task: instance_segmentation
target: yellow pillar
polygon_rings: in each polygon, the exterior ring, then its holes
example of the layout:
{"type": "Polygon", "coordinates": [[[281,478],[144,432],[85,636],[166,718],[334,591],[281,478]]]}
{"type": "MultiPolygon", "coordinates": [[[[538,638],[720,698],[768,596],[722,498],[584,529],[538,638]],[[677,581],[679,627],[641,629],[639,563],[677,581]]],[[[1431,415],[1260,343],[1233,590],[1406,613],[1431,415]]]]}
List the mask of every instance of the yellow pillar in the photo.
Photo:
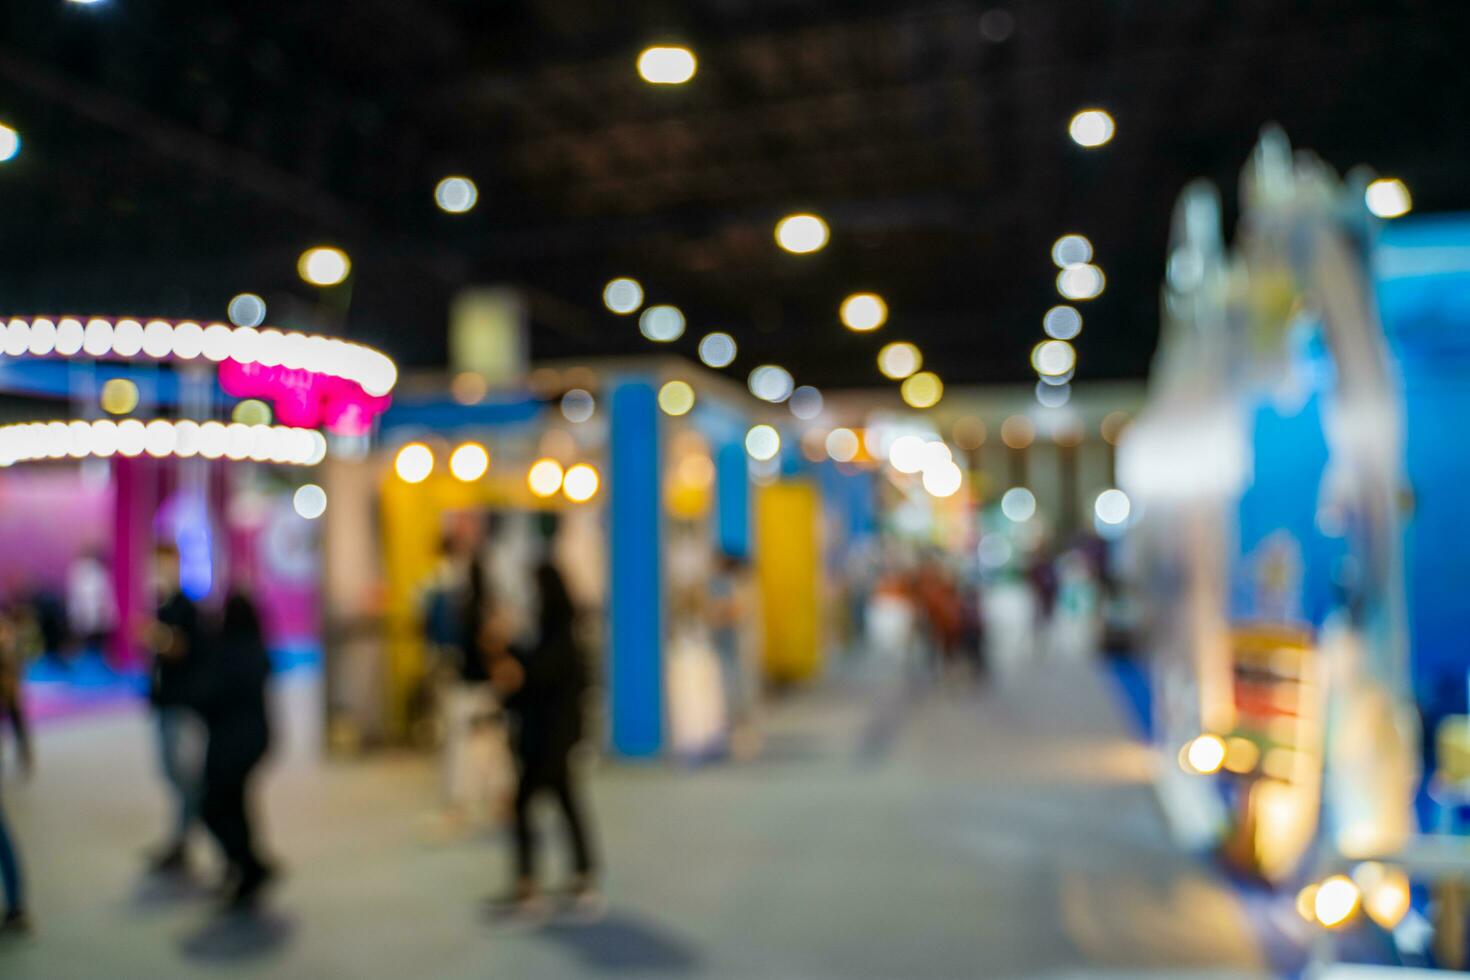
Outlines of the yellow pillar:
{"type": "Polygon", "coordinates": [[[817,488],[809,482],[785,481],[759,488],[756,497],[756,567],[761,596],[765,638],[763,662],[768,679],[782,684],[808,680],[818,673],[821,663],[819,620],[820,600],[820,561],[817,488]]]}

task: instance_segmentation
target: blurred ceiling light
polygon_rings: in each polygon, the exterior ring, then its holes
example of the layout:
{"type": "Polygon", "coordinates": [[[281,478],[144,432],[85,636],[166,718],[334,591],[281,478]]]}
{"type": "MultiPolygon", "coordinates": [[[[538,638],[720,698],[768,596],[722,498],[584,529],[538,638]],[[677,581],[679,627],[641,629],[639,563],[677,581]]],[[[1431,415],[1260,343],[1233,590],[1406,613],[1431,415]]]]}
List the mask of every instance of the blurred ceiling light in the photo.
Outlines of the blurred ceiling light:
{"type": "Polygon", "coordinates": [[[836,462],[850,462],[857,456],[860,446],[858,436],[849,428],[837,428],[828,434],[825,441],[825,447],[829,456],[836,462]]]}
{"type": "Polygon", "coordinates": [[[674,85],[686,83],[692,79],[697,69],[697,59],[691,50],[681,46],[654,46],[645,49],[638,58],[637,66],[640,76],[650,84],[674,85]]]}
{"type": "Polygon", "coordinates": [[[409,443],[400,449],[395,458],[394,466],[395,472],[400,479],[411,484],[421,483],[432,473],[434,465],[433,453],[428,446],[422,443],[409,443]]]}
{"type": "Polygon", "coordinates": [[[1096,108],[1089,108],[1077,112],[1072,118],[1069,125],[1069,133],[1074,142],[1086,148],[1095,148],[1107,144],[1113,137],[1116,129],[1114,120],[1106,111],[1096,108]]]}
{"type": "Polygon", "coordinates": [[[1096,265],[1083,263],[1065,267],[1058,274],[1056,280],[1058,292],[1065,298],[1075,300],[1087,300],[1095,298],[1103,292],[1106,281],[1102,270],[1096,265]]]}
{"type": "Polygon", "coordinates": [[[1083,322],[1080,314],[1074,307],[1059,305],[1048,310],[1043,319],[1043,330],[1049,337],[1059,340],[1071,340],[1080,334],[1083,322]]]}
{"type": "Polygon", "coordinates": [[[982,38],[991,43],[1001,43],[1008,39],[1013,32],[1015,24],[1014,18],[1010,12],[1002,8],[997,7],[984,12],[979,19],[979,28],[982,38]]]}
{"type": "Polygon", "coordinates": [[[597,470],[584,462],[572,466],[566,471],[562,484],[562,490],[567,499],[575,503],[583,503],[592,499],[596,494],[600,486],[600,478],[597,470]]]}
{"type": "Polygon", "coordinates": [[[859,332],[867,332],[880,328],[886,321],[889,312],[885,302],[877,293],[853,293],[842,302],[840,309],[840,319],[849,329],[859,332]]]}
{"type": "Polygon", "coordinates": [[[1105,441],[1113,445],[1117,444],[1123,432],[1132,421],[1126,412],[1114,411],[1105,416],[1100,424],[1100,433],[1105,441]]]}
{"type": "Polygon", "coordinates": [[[582,423],[588,421],[595,412],[595,399],[588,391],[581,389],[571,389],[563,394],[560,404],[561,413],[566,420],[573,423],[582,423]]]}
{"type": "Polygon", "coordinates": [[[985,443],[987,436],[986,424],[980,419],[973,416],[963,416],[955,421],[952,431],[952,435],[955,442],[961,449],[971,451],[979,449],[985,443]]]}
{"type": "Polygon", "coordinates": [[[1213,734],[1202,734],[1189,742],[1184,753],[1184,759],[1192,771],[1197,774],[1206,775],[1217,772],[1223,766],[1227,753],[1227,748],[1223,739],[1213,734]]]}
{"type": "Polygon", "coordinates": [[[461,176],[447,176],[439,181],[435,188],[434,195],[437,206],[443,211],[453,214],[466,213],[475,207],[478,197],[477,187],[471,179],[461,176]]]}
{"type": "Polygon", "coordinates": [[[243,400],[236,404],[231,413],[231,421],[249,425],[269,425],[273,419],[270,407],[263,400],[251,398],[243,400]]]}
{"type": "Polygon", "coordinates": [[[1067,234],[1057,239],[1052,248],[1051,253],[1053,263],[1061,269],[1072,265],[1089,262],[1093,256],[1093,247],[1087,238],[1079,234],[1067,234]]]}
{"type": "Polygon", "coordinates": [[[298,261],[298,273],[303,280],[310,284],[323,287],[337,285],[347,278],[351,268],[351,263],[346,253],[338,248],[330,246],[317,246],[303,252],[298,261]]]}
{"type": "Polygon", "coordinates": [[[450,384],[450,392],[454,401],[462,405],[472,405],[480,403],[488,394],[489,386],[487,379],[477,371],[462,371],[455,375],[450,384]]]}
{"type": "Polygon", "coordinates": [[[804,385],[796,388],[789,399],[789,408],[795,417],[804,421],[814,420],[822,412],[824,400],[819,390],[812,386],[804,385]]]}
{"type": "Polygon", "coordinates": [[[490,455],[484,446],[474,442],[466,442],[457,447],[450,456],[449,468],[452,475],[462,482],[473,482],[483,477],[490,467],[490,455]]]}
{"type": "Polygon", "coordinates": [[[1004,516],[1013,522],[1021,523],[1029,520],[1036,513],[1036,501],[1033,493],[1025,487],[1012,487],[1003,494],[1001,501],[1001,509],[1004,516]]]}
{"type": "Polygon", "coordinates": [[[123,415],[133,411],[139,403],[139,389],[133,381],[125,378],[113,378],[103,383],[100,394],[100,405],[105,412],[114,415],[123,415]]]}
{"type": "Polygon", "coordinates": [[[298,515],[307,520],[315,520],[323,515],[327,507],[327,495],[323,488],[315,484],[308,483],[298,487],[293,496],[293,508],[298,515]]]}
{"type": "Polygon", "coordinates": [[[827,244],[829,237],[828,225],[821,218],[813,214],[802,213],[785,216],[777,224],[775,230],[775,239],[782,249],[795,254],[808,254],[819,250],[827,244]]]}
{"type": "Polygon", "coordinates": [[[895,439],[889,448],[889,462],[899,473],[910,474],[919,472],[923,467],[924,441],[916,435],[904,435],[895,439]]]}
{"type": "Polygon", "coordinates": [[[1105,524],[1112,525],[1119,525],[1124,523],[1128,518],[1131,512],[1131,501],[1124,491],[1114,488],[1103,490],[1097,497],[1094,506],[1094,511],[1098,520],[1105,524]]]}
{"type": "Polygon", "coordinates": [[[1076,363],[1076,351],[1069,342],[1062,340],[1047,340],[1039,343],[1032,349],[1031,364],[1040,375],[1054,376],[1063,374],[1073,369],[1076,363]]]}
{"type": "Polygon", "coordinates": [[[621,315],[631,314],[641,306],[644,296],[643,290],[639,281],[626,277],[619,277],[608,281],[603,292],[604,305],[612,312],[621,315]]]}
{"type": "Polygon", "coordinates": [[[527,481],[528,487],[534,495],[543,498],[551,497],[561,489],[564,481],[564,472],[560,463],[550,458],[543,458],[533,463],[528,472],[527,481]]]}
{"type": "Polygon", "coordinates": [[[660,408],[668,415],[677,417],[687,414],[694,406],[696,398],[693,388],[686,382],[682,380],[671,380],[663,385],[659,391],[657,400],[660,408]]]}
{"type": "Polygon", "coordinates": [[[1035,394],[1038,403],[1047,408],[1059,408],[1064,406],[1069,402],[1071,393],[1070,385],[1066,384],[1053,385],[1044,379],[1037,382],[1035,394]]]}
{"type": "MultiPolygon", "coordinates": [[[[1370,182],[1365,191],[1365,202],[1369,210],[1377,217],[1387,219],[1396,218],[1408,213],[1412,208],[1412,200],[1409,190],[1404,182],[1397,178],[1381,178],[1370,182]]],[[[1,154],[4,147],[0,147],[1,154]]]]}
{"type": "Polygon", "coordinates": [[[963,482],[963,475],[958,465],[951,461],[924,469],[922,479],[923,488],[933,496],[939,498],[948,498],[959,490],[963,482]]]}
{"type": "Polygon", "coordinates": [[[755,460],[763,462],[774,459],[779,452],[781,444],[780,436],[775,428],[767,424],[757,424],[748,430],[745,440],[745,446],[748,454],[755,460]]]}
{"type": "Polygon", "coordinates": [[[21,138],[16,130],[0,123],[0,163],[6,162],[15,158],[19,153],[21,146],[21,138]]]}
{"type": "Polygon", "coordinates": [[[1408,912],[1411,897],[1409,880],[1404,871],[1375,862],[1364,862],[1354,869],[1351,877],[1362,893],[1363,908],[1370,918],[1383,929],[1391,930],[1397,926],[1408,912]]]}
{"type": "Polygon", "coordinates": [[[886,377],[893,380],[900,380],[908,377],[918,371],[924,361],[919,350],[914,344],[907,342],[894,342],[886,345],[879,351],[877,361],[880,372],[886,377]]]}
{"type": "Polygon", "coordinates": [[[241,293],[231,299],[227,308],[227,314],[230,321],[238,327],[259,327],[264,321],[267,314],[267,307],[265,302],[260,296],[253,293],[241,293]]]}
{"type": "Polygon", "coordinates": [[[1034,439],[1035,432],[1034,427],[1030,419],[1023,415],[1012,415],[1002,423],[1001,432],[1001,440],[1008,448],[1019,450],[1030,446],[1034,439]]]}
{"type": "Polygon", "coordinates": [[[1357,911],[1361,896],[1358,886],[1349,878],[1343,875],[1335,875],[1326,879],[1318,886],[1313,901],[1313,911],[1318,922],[1325,927],[1332,928],[1346,923],[1357,911]]]}
{"type": "Polygon", "coordinates": [[[712,368],[724,368],[731,364],[736,357],[737,347],[735,340],[729,334],[722,332],[712,332],[701,339],[698,348],[699,357],[704,364],[712,368]]]}
{"type": "Polygon", "coordinates": [[[748,379],[748,387],[752,394],[759,399],[773,403],[779,403],[787,400],[793,394],[794,380],[788,370],[776,365],[760,365],[751,372],[748,379]]]}
{"type": "Polygon", "coordinates": [[[915,409],[927,409],[938,403],[943,395],[943,383],[934,372],[923,371],[912,375],[903,381],[901,388],[901,396],[907,405],[915,409]]]}
{"type": "Polygon", "coordinates": [[[639,318],[640,331],[647,339],[658,342],[671,342],[678,339],[684,332],[686,323],[684,315],[677,307],[670,305],[656,305],[647,308],[639,318]]]}
{"type": "Polygon", "coordinates": [[[939,439],[935,439],[924,442],[921,454],[921,468],[926,470],[954,461],[953,452],[946,443],[939,439]]]}

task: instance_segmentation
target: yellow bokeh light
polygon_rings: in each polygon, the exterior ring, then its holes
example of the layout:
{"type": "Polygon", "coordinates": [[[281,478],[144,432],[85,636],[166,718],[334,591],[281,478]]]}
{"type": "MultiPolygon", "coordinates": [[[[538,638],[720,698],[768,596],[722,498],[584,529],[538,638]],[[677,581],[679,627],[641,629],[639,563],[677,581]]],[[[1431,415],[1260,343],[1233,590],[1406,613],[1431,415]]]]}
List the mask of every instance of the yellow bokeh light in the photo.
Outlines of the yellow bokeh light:
{"type": "Polygon", "coordinates": [[[1199,774],[1209,774],[1219,771],[1223,764],[1227,753],[1225,742],[1219,736],[1211,734],[1202,734],[1191,741],[1184,754],[1185,760],[1192,771],[1199,774]]]}
{"type": "Polygon", "coordinates": [[[1023,449],[1031,445],[1034,440],[1035,432],[1034,425],[1028,417],[1021,415],[1012,415],[1003,422],[1001,428],[1001,440],[1009,448],[1015,450],[1023,449]]]}
{"type": "Polygon", "coordinates": [[[575,503],[583,503],[595,497],[600,485],[600,479],[596,470],[588,464],[580,463],[568,468],[562,481],[562,489],[567,499],[575,503]]]}
{"type": "Polygon", "coordinates": [[[1353,917],[1358,908],[1361,896],[1360,891],[1351,879],[1342,875],[1335,875],[1323,881],[1318,888],[1313,898],[1313,910],[1318,923],[1326,927],[1331,928],[1344,924],[1353,917]]]}
{"type": "Polygon", "coordinates": [[[1104,110],[1096,108],[1089,108],[1077,112],[1072,118],[1069,125],[1069,134],[1077,144],[1086,148],[1095,148],[1106,144],[1112,139],[1116,131],[1116,125],[1111,115],[1104,110]]]}
{"type": "Polygon", "coordinates": [[[690,486],[703,489],[708,487],[712,484],[715,477],[715,468],[713,462],[709,456],[702,453],[696,453],[685,456],[678,464],[677,473],[679,481],[690,486]]]}
{"type": "Polygon", "coordinates": [[[1381,178],[1370,182],[1365,191],[1365,202],[1371,213],[1380,218],[1389,219],[1400,217],[1412,210],[1412,197],[1405,183],[1397,178],[1381,178]]]}
{"type": "Polygon", "coordinates": [[[127,414],[135,409],[139,402],[139,390],[134,382],[125,378],[112,378],[103,384],[100,394],[100,405],[105,412],[115,415],[127,414]]]}
{"type": "Polygon", "coordinates": [[[666,383],[662,386],[658,394],[658,403],[661,409],[668,415],[676,417],[686,415],[695,405],[695,394],[693,389],[687,382],[680,380],[674,380],[666,383]]]}
{"type": "Polygon", "coordinates": [[[825,221],[816,215],[803,213],[786,216],[779,221],[775,229],[775,239],[781,248],[794,254],[807,254],[818,251],[827,244],[829,237],[829,230],[825,221]]]}
{"type": "Polygon", "coordinates": [[[693,78],[697,70],[697,59],[690,49],[680,46],[652,46],[642,51],[638,59],[637,68],[641,77],[650,84],[673,85],[684,84],[693,78]]]}
{"type": "Polygon", "coordinates": [[[231,421],[249,425],[267,425],[271,423],[272,417],[271,409],[265,402],[258,399],[245,399],[238,403],[234,408],[231,414],[231,421]]]}
{"type": "Polygon", "coordinates": [[[901,395],[906,404],[915,409],[926,409],[938,403],[943,395],[943,383],[933,372],[924,371],[912,375],[902,382],[901,395]]]}
{"type": "Polygon", "coordinates": [[[351,267],[350,259],[342,249],[330,246],[317,246],[303,252],[298,261],[298,273],[303,280],[313,285],[325,287],[339,284],[348,277],[351,267]]]}
{"type": "Polygon", "coordinates": [[[1401,869],[1388,867],[1376,862],[1368,862],[1355,869],[1352,876],[1362,893],[1362,906],[1367,915],[1380,927],[1390,930],[1397,926],[1406,914],[1410,905],[1410,881],[1401,869]]]}
{"type": "Polygon", "coordinates": [[[859,332],[871,331],[880,327],[887,321],[888,309],[884,300],[877,294],[864,292],[850,295],[842,303],[840,309],[840,319],[849,329],[859,332]]]}
{"type": "Polygon", "coordinates": [[[432,473],[434,465],[433,453],[428,446],[422,443],[410,443],[401,448],[395,458],[394,469],[399,478],[410,484],[422,483],[432,473]]]}
{"type": "Polygon", "coordinates": [[[546,498],[555,494],[561,489],[564,478],[564,472],[561,464],[551,458],[544,458],[535,462],[528,471],[527,483],[532,493],[539,497],[546,498]]]}
{"type": "Polygon", "coordinates": [[[1301,918],[1310,923],[1315,922],[1315,901],[1319,885],[1315,883],[1310,883],[1298,892],[1295,903],[1296,911],[1301,918]]]}
{"type": "Polygon", "coordinates": [[[893,380],[900,380],[908,377],[918,371],[923,363],[922,354],[914,344],[907,342],[892,342],[881,348],[877,359],[880,372],[886,377],[893,380]]]}
{"type": "Polygon", "coordinates": [[[1245,774],[1252,772],[1259,762],[1261,754],[1257,745],[1249,739],[1235,736],[1226,740],[1226,752],[1223,767],[1232,773],[1245,774]]]}
{"type": "Polygon", "coordinates": [[[828,454],[836,462],[850,462],[857,456],[860,449],[860,441],[856,433],[848,428],[838,428],[831,431],[826,438],[825,445],[828,454]]]}
{"type": "Polygon", "coordinates": [[[489,453],[484,446],[473,442],[467,442],[457,447],[451,455],[449,463],[451,474],[457,479],[463,482],[472,482],[481,478],[488,470],[490,463],[489,453]]]}

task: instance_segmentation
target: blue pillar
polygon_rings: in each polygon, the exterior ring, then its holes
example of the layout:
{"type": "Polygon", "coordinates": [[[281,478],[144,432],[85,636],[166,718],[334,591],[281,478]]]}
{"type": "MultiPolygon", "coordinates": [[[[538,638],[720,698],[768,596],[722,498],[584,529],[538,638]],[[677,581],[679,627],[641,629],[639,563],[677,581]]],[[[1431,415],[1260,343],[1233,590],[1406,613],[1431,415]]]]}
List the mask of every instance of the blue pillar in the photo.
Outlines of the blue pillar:
{"type": "Polygon", "coordinates": [[[748,558],[750,554],[749,533],[750,516],[749,509],[749,484],[746,455],[743,443],[737,441],[721,446],[716,455],[716,541],[720,550],[725,554],[740,558],[748,558]]]}
{"type": "Polygon", "coordinates": [[[658,408],[653,386],[642,379],[618,382],[610,395],[609,471],[610,603],[609,709],[612,749],[624,757],[653,757],[661,751],[663,725],[662,606],[658,408]]]}

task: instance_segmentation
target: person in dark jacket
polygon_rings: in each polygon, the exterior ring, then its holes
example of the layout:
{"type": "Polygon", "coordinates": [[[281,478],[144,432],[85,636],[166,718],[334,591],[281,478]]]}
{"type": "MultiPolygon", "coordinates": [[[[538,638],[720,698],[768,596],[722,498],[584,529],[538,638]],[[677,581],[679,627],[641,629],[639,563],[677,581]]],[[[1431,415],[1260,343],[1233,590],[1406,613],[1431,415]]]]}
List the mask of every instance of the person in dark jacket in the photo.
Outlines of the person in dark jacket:
{"type": "Polygon", "coordinates": [[[203,654],[202,631],[198,607],[180,588],[178,552],[170,546],[160,546],[154,553],[154,572],[159,604],[153,621],[148,624],[143,638],[152,656],[149,698],[156,711],[161,769],[174,795],[175,813],[169,840],[150,856],[152,871],[163,873],[187,870],[187,838],[198,816],[199,774],[188,747],[198,724],[188,704],[194,666],[203,654]]]}
{"type": "Polygon", "coordinates": [[[596,902],[595,863],[586,817],[574,784],[571,755],[582,736],[583,699],[587,685],[586,665],[576,634],[574,605],[560,571],[546,561],[535,571],[539,602],[538,637],[531,649],[492,652],[491,680],[518,722],[515,750],[520,777],[514,805],[516,857],[515,901],[522,905],[537,901],[535,832],[530,819],[530,804],[543,792],[550,793],[559,805],[565,819],[575,876],[570,890],[579,903],[596,902]]]}
{"type": "Polygon", "coordinates": [[[269,748],[270,732],[265,689],[271,668],[259,616],[252,602],[239,592],[227,597],[218,635],[210,655],[199,664],[191,701],[205,722],[208,733],[200,816],[221,849],[228,866],[228,901],[237,906],[250,904],[272,875],[272,870],[256,853],[249,800],[249,780],[269,748]]]}

